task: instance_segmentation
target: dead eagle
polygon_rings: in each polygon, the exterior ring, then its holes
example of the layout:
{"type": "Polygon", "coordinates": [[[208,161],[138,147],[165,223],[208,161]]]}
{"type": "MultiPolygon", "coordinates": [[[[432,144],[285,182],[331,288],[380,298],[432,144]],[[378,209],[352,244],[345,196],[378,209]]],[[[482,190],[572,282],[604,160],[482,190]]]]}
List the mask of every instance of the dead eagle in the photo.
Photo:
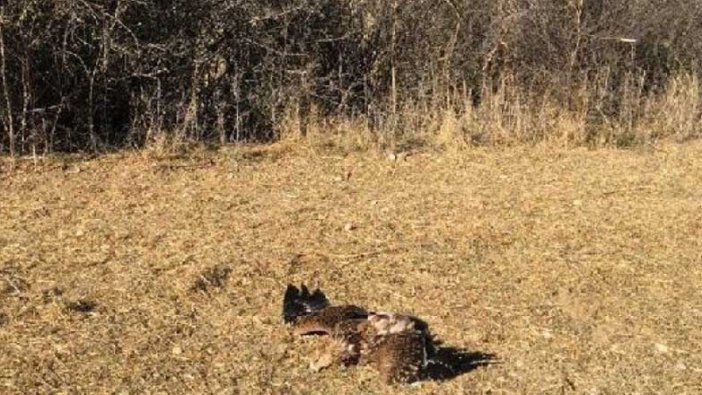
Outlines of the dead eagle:
{"type": "Polygon", "coordinates": [[[436,350],[433,338],[426,323],[412,316],[392,313],[368,311],[361,307],[353,305],[331,305],[325,295],[318,289],[311,293],[304,284],[299,288],[289,284],[284,295],[283,308],[283,318],[285,323],[291,325],[296,335],[326,335],[334,339],[337,346],[331,362],[345,366],[360,364],[370,364],[378,370],[387,383],[410,383],[420,380],[427,365],[434,362],[431,358],[436,350]]]}

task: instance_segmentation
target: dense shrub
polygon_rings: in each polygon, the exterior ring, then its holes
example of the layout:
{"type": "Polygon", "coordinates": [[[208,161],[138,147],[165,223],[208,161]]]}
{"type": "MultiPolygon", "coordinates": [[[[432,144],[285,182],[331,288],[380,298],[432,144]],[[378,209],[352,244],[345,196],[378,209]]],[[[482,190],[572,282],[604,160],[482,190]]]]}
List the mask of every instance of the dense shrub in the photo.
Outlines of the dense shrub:
{"type": "Polygon", "coordinates": [[[16,154],[57,150],[96,150],[127,145],[141,146],[162,132],[200,141],[266,140],[276,138],[281,123],[292,107],[303,119],[311,110],[323,116],[365,117],[376,127],[409,103],[429,113],[439,109],[459,111],[468,102],[476,108],[507,81],[531,97],[557,96],[567,106],[579,106],[572,93],[586,86],[591,96],[598,98],[596,108],[590,99],[587,112],[609,118],[618,116],[632,87],[641,95],[661,93],[671,77],[683,72],[694,76],[702,54],[702,6],[692,0],[619,2],[600,0],[157,0],[12,0],[2,3],[0,14],[0,151],[16,154]]]}

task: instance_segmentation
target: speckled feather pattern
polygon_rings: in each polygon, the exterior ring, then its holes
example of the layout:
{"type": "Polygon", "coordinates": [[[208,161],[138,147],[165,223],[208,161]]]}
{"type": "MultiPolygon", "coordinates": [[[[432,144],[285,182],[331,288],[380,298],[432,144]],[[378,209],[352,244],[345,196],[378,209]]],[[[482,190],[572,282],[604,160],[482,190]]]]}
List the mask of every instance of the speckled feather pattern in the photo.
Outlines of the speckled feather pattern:
{"type": "Polygon", "coordinates": [[[387,384],[398,383],[410,383],[420,379],[422,370],[426,363],[426,352],[425,347],[426,335],[419,331],[407,331],[403,332],[377,336],[370,342],[366,358],[370,364],[374,364],[387,384]]]}

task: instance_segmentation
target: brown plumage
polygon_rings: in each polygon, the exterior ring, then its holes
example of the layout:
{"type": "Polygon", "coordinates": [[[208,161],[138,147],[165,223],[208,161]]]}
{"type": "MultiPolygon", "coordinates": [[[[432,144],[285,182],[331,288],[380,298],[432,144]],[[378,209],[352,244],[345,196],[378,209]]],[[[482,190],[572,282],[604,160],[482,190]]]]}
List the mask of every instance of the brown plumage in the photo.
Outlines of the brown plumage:
{"type": "Polygon", "coordinates": [[[379,372],[387,384],[399,383],[409,383],[417,381],[421,378],[422,371],[426,364],[426,338],[424,334],[418,331],[404,331],[404,332],[388,334],[383,336],[379,336],[372,340],[366,357],[369,364],[374,365],[379,372]]]}
{"type": "Polygon", "coordinates": [[[284,298],[283,309],[284,321],[292,325],[293,332],[298,335],[322,334],[330,336],[336,343],[335,351],[330,363],[348,366],[362,363],[376,367],[387,383],[409,383],[419,380],[434,349],[431,336],[426,323],[412,316],[392,313],[368,312],[363,308],[353,305],[331,306],[322,292],[318,289],[311,293],[303,284],[300,288],[289,285],[284,298]]]}
{"type": "Polygon", "coordinates": [[[319,290],[310,293],[306,286],[302,285],[299,289],[289,284],[285,294],[283,306],[283,316],[285,322],[292,325],[293,331],[296,335],[311,335],[315,334],[331,336],[336,342],[336,352],[332,363],[340,364],[344,366],[358,364],[364,344],[363,327],[367,325],[368,313],[361,307],[350,305],[331,306],[323,293],[319,290]]]}
{"type": "Polygon", "coordinates": [[[316,312],[298,318],[293,322],[294,333],[298,335],[316,334],[316,333],[335,336],[355,331],[356,326],[367,320],[368,313],[359,307],[351,305],[344,305],[342,306],[330,306],[316,312]]]}
{"type": "Polygon", "coordinates": [[[410,383],[420,380],[422,373],[428,362],[427,357],[434,352],[431,336],[426,323],[412,316],[393,313],[370,313],[368,320],[374,330],[366,342],[366,347],[363,351],[363,361],[375,366],[387,384],[400,383],[410,383]]]}

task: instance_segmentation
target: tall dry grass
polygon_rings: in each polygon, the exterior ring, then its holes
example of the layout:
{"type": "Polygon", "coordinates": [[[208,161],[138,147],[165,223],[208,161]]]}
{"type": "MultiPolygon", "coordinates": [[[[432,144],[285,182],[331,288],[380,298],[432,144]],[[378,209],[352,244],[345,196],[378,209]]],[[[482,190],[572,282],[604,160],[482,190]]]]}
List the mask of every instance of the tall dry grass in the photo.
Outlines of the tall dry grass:
{"type": "Polygon", "coordinates": [[[351,150],[375,148],[409,149],[419,144],[427,144],[447,149],[476,146],[496,146],[543,143],[561,147],[629,147],[655,143],[661,140],[680,142],[702,137],[702,98],[699,78],[690,72],[672,76],[665,86],[656,91],[646,91],[643,78],[632,76],[622,81],[617,94],[613,95],[608,77],[605,73],[585,80],[568,90],[570,94],[565,96],[563,87],[556,87],[537,93],[519,86],[510,75],[480,91],[480,102],[476,104],[469,93],[455,91],[424,102],[408,101],[401,105],[396,115],[386,114],[380,122],[364,116],[354,117],[322,117],[312,110],[307,118],[301,116],[297,107],[291,106],[277,128],[280,139],[288,141],[305,141],[318,146],[335,146],[351,150]]]}

